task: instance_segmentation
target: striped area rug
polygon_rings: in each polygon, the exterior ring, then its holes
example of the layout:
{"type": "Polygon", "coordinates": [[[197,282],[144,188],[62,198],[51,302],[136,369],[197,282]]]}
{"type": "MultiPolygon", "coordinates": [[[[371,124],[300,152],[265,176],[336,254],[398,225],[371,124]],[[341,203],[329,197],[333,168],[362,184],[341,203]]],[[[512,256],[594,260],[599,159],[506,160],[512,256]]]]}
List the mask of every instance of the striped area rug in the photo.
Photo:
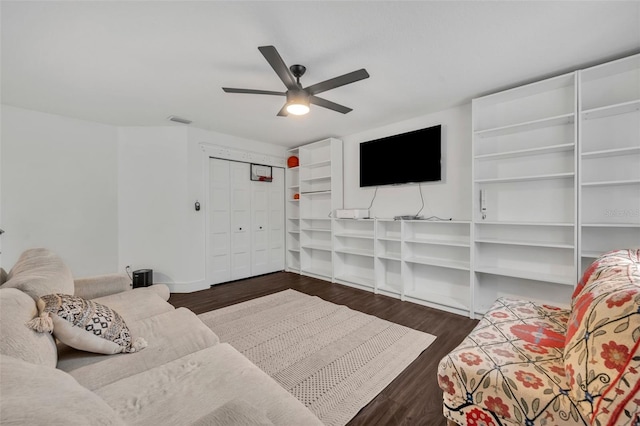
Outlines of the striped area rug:
{"type": "Polygon", "coordinates": [[[326,425],[343,426],[350,420],[435,340],[435,336],[406,327],[289,289],[284,291],[199,315],[200,319],[218,335],[221,341],[229,343],[301,401],[326,425]]]}

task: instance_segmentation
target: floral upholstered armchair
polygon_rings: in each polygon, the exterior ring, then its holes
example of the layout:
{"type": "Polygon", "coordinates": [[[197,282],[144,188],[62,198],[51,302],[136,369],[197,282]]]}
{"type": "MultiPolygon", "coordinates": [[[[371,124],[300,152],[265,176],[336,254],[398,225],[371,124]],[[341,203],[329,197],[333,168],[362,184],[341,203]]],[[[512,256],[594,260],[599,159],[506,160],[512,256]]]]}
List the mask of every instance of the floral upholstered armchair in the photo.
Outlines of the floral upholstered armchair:
{"type": "Polygon", "coordinates": [[[443,411],[450,425],[489,426],[507,425],[544,426],[577,425],[640,426],[640,249],[613,251],[600,256],[587,270],[573,293],[570,310],[528,301],[499,298],[476,327],[459,346],[440,361],[437,379],[443,392],[443,411]]]}

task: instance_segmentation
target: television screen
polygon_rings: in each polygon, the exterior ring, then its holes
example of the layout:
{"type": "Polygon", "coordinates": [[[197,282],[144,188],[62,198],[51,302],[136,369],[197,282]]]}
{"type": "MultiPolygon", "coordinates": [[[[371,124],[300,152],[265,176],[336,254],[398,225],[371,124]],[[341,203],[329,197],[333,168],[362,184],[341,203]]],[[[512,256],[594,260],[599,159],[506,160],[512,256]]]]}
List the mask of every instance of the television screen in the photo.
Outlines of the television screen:
{"type": "Polygon", "coordinates": [[[360,187],[425,182],[441,181],[441,125],[438,125],[422,129],[365,142],[360,144],[360,187]]]}

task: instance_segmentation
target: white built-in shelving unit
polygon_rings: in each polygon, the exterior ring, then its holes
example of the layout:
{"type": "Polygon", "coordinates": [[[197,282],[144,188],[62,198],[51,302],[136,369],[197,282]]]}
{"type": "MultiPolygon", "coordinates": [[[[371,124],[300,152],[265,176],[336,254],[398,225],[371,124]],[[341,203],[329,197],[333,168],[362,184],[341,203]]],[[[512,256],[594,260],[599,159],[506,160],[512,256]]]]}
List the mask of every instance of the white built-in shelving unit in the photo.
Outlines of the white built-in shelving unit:
{"type": "Polygon", "coordinates": [[[300,258],[300,273],[327,280],[333,281],[334,269],[333,265],[332,216],[336,209],[342,208],[343,198],[342,159],[342,141],[332,138],[298,147],[299,159],[299,180],[300,198],[299,202],[300,258]]]}
{"type": "MultiPolygon", "coordinates": [[[[292,272],[300,272],[300,179],[299,166],[286,168],[286,190],[285,194],[286,200],[286,270],[292,272]]],[[[287,150],[287,156],[299,157],[299,152],[298,148],[287,150]]]]}
{"type": "Polygon", "coordinates": [[[359,287],[371,290],[375,289],[374,253],[375,231],[375,221],[371,219],[358,220],[348,219],[334,219],[333,249],[334,255],[334,276],[335,282],[350,285],[355,284],[359,287]]]}
{"type": "Polygon", "coordinates": [[[472,290],[470,278],[471,264],[470,248],[471,244],[470,221],[435,221],[413,220],[401,222],[402,233],[401,244],[401,274],[403,285],[402,299],[431,306],[444,308],[453,312],[466,313],[473,317],[472,290]]]}
{"type": "Polygon", "coordinates": [[[579,213],[580,271],[584,271],[597,256],[612,249],[640,247],[640,54],[579,71],[580,87],[579,107],[580,127],[579,159],[580,163],[579,195],[580,205],[579,213]]]}
{"type": "Polygon", "coordinates": [[[393,297],[466,315],[472,315],[470,271],[470,221],[442,221],[375,219],[334,219],[334,258],[335,282],[371,291],[393,297]]]}
{"type": "Polygon", "coordinates": [[[289,155],[300,155],[300,168],[287,170],[287,266],[289,270],[385,295],[474,317],[482,316],[498,297],[523,298],[558,304],[567,304],[582,272],[596,257],[612,249],[640,247],[640,54],[485,96],[472,100],[472,209],[470,221],[449,221],[374,219],[335,219],[331,214],[342,206],[342,146],[340,141],[330,139],[292,149],[289,155]],[[300,193],[300,201],[292,200],[294,193],[300,193]]]}
{"type": "Polygon", "coordinates": [[[473,133],[473,273],[474,310],[481,314],[500,296],[514,296],[556,300],[568,300],[577,278],[577,233],[576,229],[577,195],[577,130],[576,107],[577,83],[575,72],[472,100],[473,133]],[[485,199],[486,213],[481,211],[481,192],[485,199]]]}

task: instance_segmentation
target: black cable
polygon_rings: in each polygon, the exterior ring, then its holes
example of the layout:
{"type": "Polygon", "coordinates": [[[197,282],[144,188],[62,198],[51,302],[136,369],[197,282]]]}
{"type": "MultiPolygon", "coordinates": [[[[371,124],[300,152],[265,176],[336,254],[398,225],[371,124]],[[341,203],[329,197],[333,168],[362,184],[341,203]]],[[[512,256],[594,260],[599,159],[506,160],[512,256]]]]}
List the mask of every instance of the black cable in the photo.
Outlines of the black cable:
{"type": "Polygon", "coordinates": [[[418,184],[420,196],[421,198],[422,205],[419,211],[417,212],[415,216],[416,218],[420,216],[419,215],[424,208],[425,204],[424,199],[421,188],[421,184],[418,184]]]}
{"type": "Polygon", "coordinates": [[[376,186],[375,189],[374,194],[369,207],[370,214],[369,214],[371,217],[371,210],[375,199],[377,194],[378,186],[376,186]]]}

